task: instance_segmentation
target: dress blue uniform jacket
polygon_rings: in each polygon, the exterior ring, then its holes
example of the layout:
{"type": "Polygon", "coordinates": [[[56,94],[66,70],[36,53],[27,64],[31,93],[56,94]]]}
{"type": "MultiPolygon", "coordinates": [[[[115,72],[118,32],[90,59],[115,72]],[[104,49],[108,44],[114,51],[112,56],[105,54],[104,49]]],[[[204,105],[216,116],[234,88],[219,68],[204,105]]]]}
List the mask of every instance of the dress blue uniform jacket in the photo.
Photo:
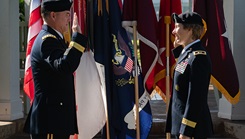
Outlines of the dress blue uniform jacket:
{"type": "Polygon", "coordinates": [[[73,33],[72,40],[68,46],[63,39],[59,36],[57,32],[47,25],[43,25],[42,29],[36,38],[32,48],[31,55],[31,66],[32,70],[35,89],[34,99],[32,104],[25,124],[24,131],[31,134],[49,134],[47,133],[69,135],[73,134],[78,133],[77,121],[76,114],[75,91],[74,86],[74,77],[73,75],[78,66],[87,42],[87,38],[81,34],[77,33],[73,33]]]}
{"type": "Polygon", "coordinates": [[[204,47],[202,46],[200,40],[199,42],[192,44],[182,55],[181,52],[183,48],[180,46],[174,49],[173,52],[175,58],[178,58],[174,72],[173,82],[172,87],[172,94],[168,111],[167,117],[166,128],[166,132],[176,135],[182,134],[187,136],[196,138],[197,139],[206,138],[212,135],[213,129],[212,121],[207,101],[208,97],[208,90],[210,81],[211,71],[211,61],[209,56],[204,47]]]}

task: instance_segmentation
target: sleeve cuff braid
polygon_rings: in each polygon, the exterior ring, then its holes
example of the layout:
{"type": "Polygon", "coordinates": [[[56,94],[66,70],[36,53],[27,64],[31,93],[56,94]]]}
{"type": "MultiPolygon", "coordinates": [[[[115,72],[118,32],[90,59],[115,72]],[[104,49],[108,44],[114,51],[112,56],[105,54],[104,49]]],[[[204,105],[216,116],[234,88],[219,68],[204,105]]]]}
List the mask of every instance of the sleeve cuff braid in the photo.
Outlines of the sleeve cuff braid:
{"type": "Polygon", "coordinates": [[[81,45],[73,41],[71,41],[69,45],[69,47],[73,47],[77,49],[78,50],[83,53],[85,50],[85,48],[81,45]]]}

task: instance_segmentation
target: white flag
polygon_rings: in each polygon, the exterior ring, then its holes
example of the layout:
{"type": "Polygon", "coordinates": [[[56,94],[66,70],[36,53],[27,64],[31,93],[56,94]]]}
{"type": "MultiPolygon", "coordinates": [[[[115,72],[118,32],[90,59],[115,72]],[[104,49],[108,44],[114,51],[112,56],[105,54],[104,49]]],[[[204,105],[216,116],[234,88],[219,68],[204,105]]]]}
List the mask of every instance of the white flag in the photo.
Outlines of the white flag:
{"type": "Polygon", "coordinates": [[[96,64],[91,51],[86,51],[82,56],[79,67],[76,71],[75,80],[76,96],[77,110],[78,128],[79,132],[78,139],[91,139],[102,129],[105,124],[106,120],[105,108],[104,103],[102,96],[102,91],[101,89],[102,85],[96,64]]]}

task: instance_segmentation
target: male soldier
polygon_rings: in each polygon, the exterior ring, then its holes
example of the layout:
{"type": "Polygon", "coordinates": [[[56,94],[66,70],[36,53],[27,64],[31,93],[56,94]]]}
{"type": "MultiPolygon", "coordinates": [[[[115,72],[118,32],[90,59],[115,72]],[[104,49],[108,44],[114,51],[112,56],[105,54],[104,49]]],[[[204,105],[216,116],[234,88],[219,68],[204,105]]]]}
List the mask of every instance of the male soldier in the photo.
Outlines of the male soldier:
{"type": "Polygon", "coordinates": [[[207,103],[208,95],[208,90],[210,81],[211,71],[211,61],[209,56],[207,52],[201,43],[200,38],[204,30],[204,25],[200,16],[200,15],[194,12],[187,12],[179,15],[175,14],[176,13],[172,14],[172,18],[175,23],[175,27],[172,33],[175,37],[173,53],[175,58],[178,58],[174,72],[172,91],[172,95],[171,98],[167,117],[166,132],[169,132],[174,135],[176,139],[189,139],[193,138],[198,139],[205,139],[211,136],[213,132],[213,127],[210,113],[209,108],[207,103]]]}
{"type": "Polygon", "coordinates": [[[25,124],[24,131],[30,134],[32,139],[68,139],[70,135],[77,134],[78,130],[76,112],[75,94],[73,73],[77,68],[80,62],[80,59],[85,49],[87,38],[81,34],[81,30],[78,24],[76,13],[74,17],[72,29],[73,32],[71,41],[68,47],[64,40],[64,36],[62,34],[68,30],[70,19],[70,8],[73,4],[68,0],[43,0],[41,4],[41,13],[44,23],[40,32],[36,38],[31,53],[31,64],[33,75],[35,91],[33,103],[32,104],[25,124]]]}

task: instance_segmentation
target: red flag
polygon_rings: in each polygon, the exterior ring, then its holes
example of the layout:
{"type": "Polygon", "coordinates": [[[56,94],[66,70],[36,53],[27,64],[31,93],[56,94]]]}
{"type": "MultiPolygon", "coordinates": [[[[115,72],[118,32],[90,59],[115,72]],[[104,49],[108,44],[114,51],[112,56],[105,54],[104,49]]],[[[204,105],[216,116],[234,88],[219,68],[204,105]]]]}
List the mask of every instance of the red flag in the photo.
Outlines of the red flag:
{"type": "Polygon", "coordinates": [[[43,22],[41,16],[40,12],[41,4],[41,0],[32,0],[31,2],[30,9],[29,26],[28,34],[28,38],[26,54],[25,70],[24,81],[24,90],[26,94],[30,99],[31,103],[33,101],[34,97],[34,86],[32,74],[30,56],[31,50],[35,39],[42,27],[43,22]]]}
{"type": "MultiPolygon", "coordinates": [[[[172,43],[171,38],[173,38],[172,33],[173,28],[174,30],[174,25],[173,21],[171,24],[171,14],[174,13],[180,14],[182,10],[181,9],[181,0],[162,0],[160,1],[159,18],[158,27],[159,27],[158,31],[159,35],[159,45],[158,52],[159,54],[158,61],[157,61],[155,69],[156,69],[155,76],[154,87],[156,91],[163,99],[164,100],[166,100],[166,95],[165,97],[166,91],[165,93],[166,87],[166,70],[167,66],[166,51],[166,43],[167,39],[166,30],[166,24],[170,24],[169,35],[169,54],[170,52],[170,51],[173,47],[172,43]]],[[[170,54],[169,57],[169,65],[170,75],[172,75],[173,67],[175,63],[175,59],[174,59],[173,55],[170,54]]]]}
{"type": "MultiPolygon", "coordinates": [[[[155,65],[157,61],[158,54],[157,41],[157,20],[156,15],[152,1],[153,0],[124,0],[123,13],[123,26],[132,25],[133,21],[137,21],[137,24],[138,38],[140,41],[139,47],[140,49],[140,55],[142,70],[142,74],[144,78],[144,84],[146,89],[149,94],[153,91],[154,77],[155,65]]],[[[126,29],[132,33],[132,29],[128,28],[126,29]]]]}
{"type": "Polygon", "coordinates": [[[212,71],[211,82],[226,98],[230,103],[235,104],[239,101],[240,97],[239,82],[235,64],[232,53],[230,48],[230,44],[229,39],[227,33],[225,20],[223,8],[223,0],[194,0],[193,3],[194,5],[193,10],[201,15],[207,23],[207,32],[203,39],[202,39],[205,43],[208,51],[210,55],[212,62],[212,71]]]}
{"type": "Polygon", "coordinates": [[[76,0],[72,1],[74,2],[73,6],[74,5],[73,9],[74,7],[74,12],[76,12],[78,18],[78,22],[81,28],[82,32],[86,31],[85,30],[86,20],[86,4],[85,0],[76,0]]]}

